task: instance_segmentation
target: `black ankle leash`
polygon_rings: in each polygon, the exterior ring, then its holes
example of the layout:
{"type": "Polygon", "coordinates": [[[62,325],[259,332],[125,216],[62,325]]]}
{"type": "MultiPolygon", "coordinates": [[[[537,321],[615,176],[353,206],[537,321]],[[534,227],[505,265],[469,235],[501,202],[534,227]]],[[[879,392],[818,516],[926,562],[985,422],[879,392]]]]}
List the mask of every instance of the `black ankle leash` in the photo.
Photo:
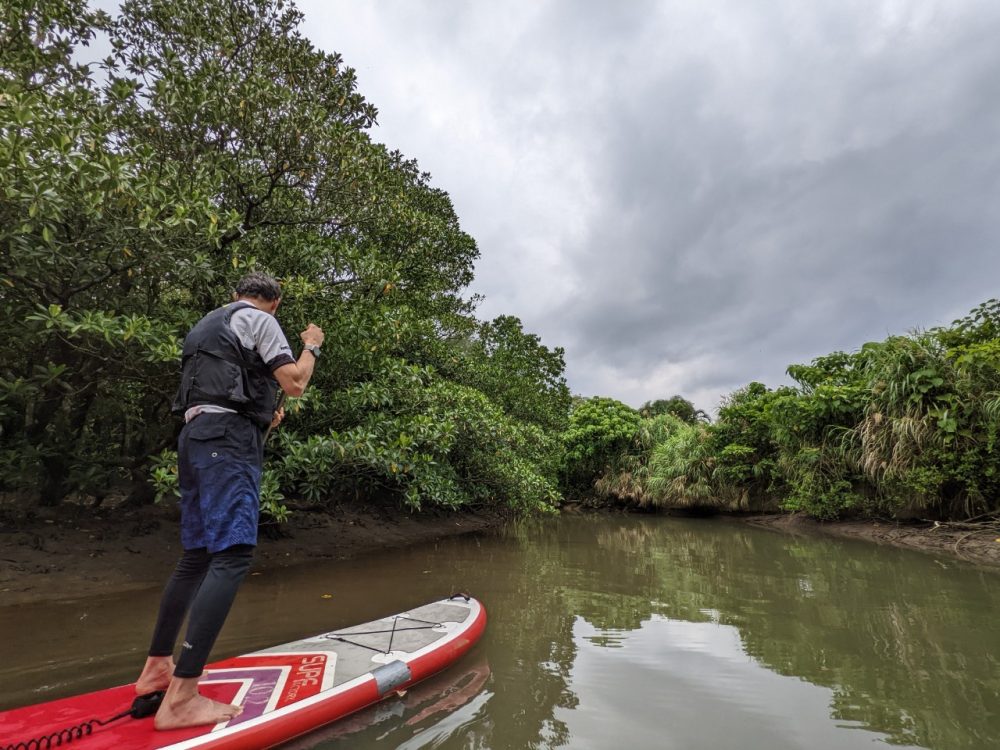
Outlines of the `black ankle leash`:
{"type": "Polygon", "coordinates": [[[96,728],[102,727],[124,718],[129,717],[136,719],[148,718],[156,713],[162,701],[165,691],[155,691],[135,698],[129,709],[113,717],[103,720],[95,718],[74,726],[40,737],[2,746],[0,750],[48,750],[68,744],[73,741],[92,734],[96,728]]]}

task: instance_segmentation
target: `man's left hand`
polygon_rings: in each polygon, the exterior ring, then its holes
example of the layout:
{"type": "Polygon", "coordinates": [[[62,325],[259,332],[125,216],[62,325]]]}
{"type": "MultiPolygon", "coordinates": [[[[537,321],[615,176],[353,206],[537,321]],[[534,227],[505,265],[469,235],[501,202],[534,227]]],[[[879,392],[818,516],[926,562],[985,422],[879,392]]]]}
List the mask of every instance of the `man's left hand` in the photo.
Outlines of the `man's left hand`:
{"type": "Polygon", "coordinates": [[[272,420],[270,427],[272,429],[276,428],[280,424],[283,419],[285,415],[285,411],[284,407],[280,407],[279,409],[275,411],[272,420]]]}

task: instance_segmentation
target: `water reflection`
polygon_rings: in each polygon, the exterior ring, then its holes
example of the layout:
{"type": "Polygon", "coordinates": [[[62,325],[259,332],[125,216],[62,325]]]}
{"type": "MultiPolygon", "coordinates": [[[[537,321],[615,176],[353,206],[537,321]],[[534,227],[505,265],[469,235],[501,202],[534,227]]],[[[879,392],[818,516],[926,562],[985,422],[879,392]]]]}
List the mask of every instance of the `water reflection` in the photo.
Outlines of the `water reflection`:
{"type": "Polygon", "coordinates": [[[489,700],[491,694],[485,688],[491,672],[485,652],[482,648],[475,650],[452,669],[431,678],[398,695],[294,742],[283,746],[283,750],[306,750],[317,747],[379,743],[386,747],[415,747],[436,746],[437,742],[454,734],[469,736],[466,727],[489,700]]]}
{"type": "MultiPolygon", "coordinates": [[[[949,561],[858,543],[784,536],[733,524],[661,519],[568,518],[522,526],[503,539],[482,542],[473,584],[491,608],[487,644],[493,672],[474,702],[451,723],[422,727],[418,720],[407,725],[417,730],[404,747],[465,748],[607,747],[654,748],[800,748],[840,750],[885,742],[904,747],[988,749],[1000,735],[1000,719],[992,708],[1000,695],[996,657],[998,652],[996,574],[949,561]]],[[[375,740],[351,747],[396,746],[375,740]]]]}
{"type": "Polygon", "coordinates": [[[655,614],[692,622],[717,622],[735,627],[744,652],[778,674],[801,678],[832,691],[830,714],[840,725],[864,727],[888,735],[890,742],[937,748],[985,748],[994,746],[1000,736],[1000,720],[994,708],[1000,695],[1000,675],[996,659],[1000,641],[995,623],[1000,612],[996,573],[908,552],[855,543],[781,536],[733,525],[721,525],[711,534],[700,524],[679,522],[623,524],[594,531],[596,545],[622,574],[610,585],[622,589],[648,587],[649,606],[637,596],[618,609],[579,603],[580,610],[598,628],[620,628],[655,614]]]}
{"type": "MultiPolygon", "coordinates": [[[[496,537],[457,539],[354,561],[262,575],[249,580],[219,642],[220,656],[277,643],[397,611],[462,588],[484,600],[490,616],[486,636],[469,657],[430,682],[291,745],[295,750],[357,748],[720,748],[842,750],[880,742],[939,750],[979,750],[998,746],[1000,687],[1000,598],[997,573],[914,553],[843,541],[792,537],[730,523],[625,516],[564,518],[525,524],[496,537]]],[[[17,677],[21,692],[0,693],[7,706],[40,699],[57,666],[61,694],[95,688],[89,673],[128,680],[149,628],[134,624],[135,597],[74,605],[74,618],[58,606],[0,611],[0,684],[17,677]],[[106,652],[108,630],[121,636],[110,655],[66,667],[61,657],[106,652]],[[38,639],[57,618],[61,623],[51,645],[38,639]],[[80,621],[81,606],[93,615],[80,621]]]]}
{"type": "Polygon", "coordinates": [[[614,748],[622,736],[621,721],[607,721],[609,716],[628,720],[628,747],[686,750],[693,748],[742,748],[844,750],[870,744],[875,737],[869,732],[846,732],[829,718],[829,690],[777,675],[745,655],[737,629],[725,625],[676,621],[655,616],[619,641],[623,653],[610,653],[596,644],[593,627],[580,619],[575,632],[581,646],[571,674],[575,692],[580,696],[579,711],[566,719],[572,728],[571,748],[614,748]],[[623,686],[621,676],[628,674],[628,684],[623,686]],[[608,683],[615,683],[618,689],[608,690],[608,683]]]}

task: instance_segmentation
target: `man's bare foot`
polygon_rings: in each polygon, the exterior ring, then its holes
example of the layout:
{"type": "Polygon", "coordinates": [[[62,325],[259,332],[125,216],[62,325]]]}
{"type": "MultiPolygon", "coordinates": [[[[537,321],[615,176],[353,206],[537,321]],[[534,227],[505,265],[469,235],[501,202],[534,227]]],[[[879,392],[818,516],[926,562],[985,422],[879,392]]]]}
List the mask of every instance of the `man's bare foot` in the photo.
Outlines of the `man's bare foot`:
{"type": "Polygon", "coordinates": [[[166,690],[170,682],[175,665],[171,656],[149,656],[137,681],[135,689],[137,695],[144,695],[155,691],[166,690]]]}
{"type": "Polygon", "coordinates": [[[171,681],[162,703],[155,716],[154,727],[158,730],[163,730],[220,723],[238,716],[243,710],[241,706],[226,704],[215,701],[201,695],[197,688],[198,678],[180,678],[174,677],[171,681]]]}

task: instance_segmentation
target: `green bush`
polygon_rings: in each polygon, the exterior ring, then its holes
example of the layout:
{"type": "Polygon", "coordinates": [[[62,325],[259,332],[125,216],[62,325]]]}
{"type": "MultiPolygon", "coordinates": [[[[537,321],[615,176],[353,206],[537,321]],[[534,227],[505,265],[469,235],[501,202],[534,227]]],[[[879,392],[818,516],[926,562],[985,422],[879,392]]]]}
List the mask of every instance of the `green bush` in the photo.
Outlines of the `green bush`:
{"type": "MultiPolygon", "coordinates": [[[[849,516],[911,516],[959,519],[1000,512],[1000,457],[997,450],[1000,425],[1000,302],[991,299],[948,327],[867,343],[854,353],[836,352],[787,369],[796,385],[772,390],[754,382],[726,397],[713,424],[688,419],[656,432],[647,419],[641,426],[614,416],[620,413],[598,401],[571,419],[566,458],[581,468],[580,476],[598,475],[597,491],[618,501],[641,505],[801,511],[822,519],[849,516]],[[607,452],[612,443],[618,454],[607,452]]],[[[669,412],[666,406],[690,403],[678,398],[646,404],[645,411],[669,412]]]]}
{"type": "Polygon", "coordinates": [[[563,460],[562,472],[564,484],[570,493],[587,494],[592,491],[594,483],[628,447],[634,439],[642,419],[638,412],[620,401],[603,396],[579,400],[573,407],[569,416],[569,424],[562,436],[563,460]]]}

